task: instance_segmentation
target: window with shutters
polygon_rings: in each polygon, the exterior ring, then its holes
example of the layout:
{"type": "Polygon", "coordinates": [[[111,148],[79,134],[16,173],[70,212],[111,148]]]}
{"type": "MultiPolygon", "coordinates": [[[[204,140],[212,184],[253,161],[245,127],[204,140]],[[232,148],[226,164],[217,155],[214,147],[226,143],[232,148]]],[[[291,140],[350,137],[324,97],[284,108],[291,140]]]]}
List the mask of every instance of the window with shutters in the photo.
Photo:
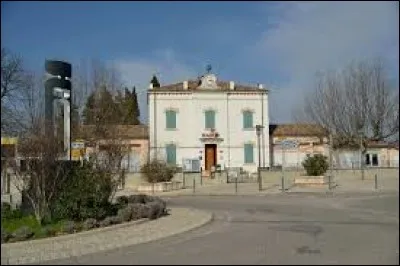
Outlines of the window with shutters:
{"type": "Polygon", "coordinates": [[[211,110],[207,110],[206,112],[205,110],[205,128],[208,129],[215,129],[215,111],[211,110]]]}
{"type": "Polygon", "coordinates": [[[253,148],[253,144],[245,144],[244,147],[244,163],[254,163],[254,159],[253,152],[254,154],[253,148]]]}
{"type": "Polygon", "coordinates": [[[176,129],[176,111],[172,110],[168,110],[164,113],[166,113],[166,129],[176,129]]]}
{"type": "Polygon", "coordinates": [[[248,111],[243,111],[243,129],[253,129],[253,113],[254,112],[246,110],[248,111]]]}
{"type": "Polygon", "coordinates": [[[176,165],[176,145],[174,144],[170,144],[166,145],[166,146],[167,164],[174,165],[176,165]]]}

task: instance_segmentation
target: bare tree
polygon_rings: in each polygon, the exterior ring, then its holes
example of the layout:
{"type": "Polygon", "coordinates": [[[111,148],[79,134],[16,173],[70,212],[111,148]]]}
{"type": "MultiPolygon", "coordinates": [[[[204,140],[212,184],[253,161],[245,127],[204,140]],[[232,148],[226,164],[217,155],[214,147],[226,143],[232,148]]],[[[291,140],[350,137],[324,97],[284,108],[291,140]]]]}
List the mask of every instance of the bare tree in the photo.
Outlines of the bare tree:
{"type": "Polygon", "coordinates": [[[304,115],[302,120],[307,120],[315,123],[327,129],[335,135],[334,141],[337,146],[348,145],[352,144],[356,146],[359,142],[358,139],[362,136],[364,140],[364,147],[368,140],[386,140],[399,134],[399,103],[398,105],[399,96],[387,75],[382,61],[378,60],[368,61],[354,62],[340,72],[332,72],[318,73],[316,80],[314,91],[306,96],[302,110],[304,115]]]}
{"type": "MultiPolygon", "coordinates": [[[[75,86],[74,93],[85,96],[80,98],[87,100],[90,95],[94,92],[94,97],[89,111],[95,118],[90,125],[81,125],[83,130],[80,130],[77,136],[86,140],[93,148],[90,158],[93,160],[97,168],[101,169],[105,174],[109,174],[112,178],[113,182],[113,190],[114,194],[118,185],[121,183],[125,176],[125,172],[122,166],[122,161],[129,151],[129,147],[125,141],[121,136],[124,130],[121,126],[117,125],[116,121],[121,121],[120,105],[114,103],[113,99],[122,91],[123,85],[120,79],[120,74],[114,67],[110,67],[97,60],[92,60],[90,66],[86,66],[80,68],[80,83],[75,86]]],[[[81,100],[79,108],[83,111],[84,104],[81,100]]]]}
{"type": "Polygon", "coordinates": [[[62,163],[61,159],[64,154],[61,142],[56,138],[51,135],[47,136],[44,132],[44,123],[42,119],[39,127],[33,128],[24,138],[19,140],[18,149],[19,156],[23,158],[23,162],[26,162],[25,166],[18,164],[16,160],[11,159],[7,161],[7,165],[12,171],[14,175],[12,182],[18,191],[22,194],[26,196],[34,212],[37,221],[41,223],[43,219],[50,216],[50,205],[61,185],[67,176],[65,172],[66,168],[62,163]]]}
{"type": "Polygon", "coordinates": [[[22,64],[22,59],[18,56],[12,53],[6,48],[2,48],[1,51],[1,100],[2,102],[8,98],[12,97],[15,92],[20,89],[20,86],[23,81],[23,76],[24,72],[22,64]]]}
{"type": "Polygon", "coordinates": [[[7,49],[2,47],[1,52],[1,110],[2,114],[1,119],[1,128],[2,132],[10,132],[15,131],[15,124],[18,120],[12,115],[18,107],[16,103],[18,93],[21,89],[24,83],[24,76],[23,63],[21,57],[14,54],[7,49]]]}

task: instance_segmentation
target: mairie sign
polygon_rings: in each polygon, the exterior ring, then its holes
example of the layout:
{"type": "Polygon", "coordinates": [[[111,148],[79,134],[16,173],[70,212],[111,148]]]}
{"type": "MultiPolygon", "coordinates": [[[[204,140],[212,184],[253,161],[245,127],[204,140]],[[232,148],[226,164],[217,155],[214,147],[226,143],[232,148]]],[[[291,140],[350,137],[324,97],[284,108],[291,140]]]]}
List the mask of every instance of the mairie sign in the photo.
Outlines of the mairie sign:
{"type": "Polygon", "coordinates": [[[294,140],[288,139],[284,139],[286,140],[283,140],[277,143],[279,145],[283,148],[288,149],[292,148],[296,148],[298,146],[298,142],[294,140]]]}

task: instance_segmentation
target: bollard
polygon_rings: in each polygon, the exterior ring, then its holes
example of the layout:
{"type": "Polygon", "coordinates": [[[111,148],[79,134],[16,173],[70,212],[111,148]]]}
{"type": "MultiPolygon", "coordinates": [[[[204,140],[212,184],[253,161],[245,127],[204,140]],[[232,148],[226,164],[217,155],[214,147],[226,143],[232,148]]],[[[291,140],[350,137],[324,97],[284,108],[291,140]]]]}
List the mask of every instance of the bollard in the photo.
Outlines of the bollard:
{"type": "Polygon", "coordinates": [[[193,194],[195,194],[195,187],[196,185],[195,178],[193,178],[193,194]]]}
{"type": "Polygon", "coordinates": [[[235,192],[237,195],[238,191],[238,179],[236,176],[235,181],[235,192]]]}
{"type": "Polygon", "coordinates": [[[203,177],[201,173],[200,175],[200,181],[201,187],[203,184],[203,177]]]}
{"type": "Polygon", "coordinates": [[[185,172],[182,172],[183,181],[182,186],[184,190],[185,187],[185,172]]]}
{"type": "Polygon", "coordinates": [[[378,181],[377,174],[375,174],[375,188],[377,191],[378,187],[378,181]]]}
{"type": "Polygon", "coordinates": [[[281,181],[282,192],[286,191],[285,190],[284,183],[284,176],[282,176],[281,181]]]}
{"type": "Polygon", "coordinates": [[[331,190],[331,175],[328,175],[328,189],[331,190]]]}

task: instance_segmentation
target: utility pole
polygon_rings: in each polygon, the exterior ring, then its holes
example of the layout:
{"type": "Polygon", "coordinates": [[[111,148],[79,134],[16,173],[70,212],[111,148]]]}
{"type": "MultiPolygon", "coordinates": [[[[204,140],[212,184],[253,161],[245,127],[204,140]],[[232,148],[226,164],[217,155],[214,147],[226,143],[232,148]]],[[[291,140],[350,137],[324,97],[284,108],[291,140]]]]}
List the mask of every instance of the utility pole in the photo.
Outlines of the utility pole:
{"type": "Polygon", "coordinates": [[[360,159],[361,178],[363,181],[364,179],[364,166],[363,149],[363,132],[360,130],[360,159]]]}
{"type": "Polygon", "coordinates": [[[258,172],[258,177],[259,191],[262,191],[262,183],[260,170],[261,164],[261,156],[260,139],[261,131],[263,126],[261,125],[256,125],[257,145],[258,143],[258,169],[257,174],[258,172]]]}
{"type": "Polygon", "coordinates": [[[330,133],[329,138],[329,167],[330,171],[329,184],[329,190],[331,187],[331,183],[333,176],[333,138],[332,133],[330,133]]]}

